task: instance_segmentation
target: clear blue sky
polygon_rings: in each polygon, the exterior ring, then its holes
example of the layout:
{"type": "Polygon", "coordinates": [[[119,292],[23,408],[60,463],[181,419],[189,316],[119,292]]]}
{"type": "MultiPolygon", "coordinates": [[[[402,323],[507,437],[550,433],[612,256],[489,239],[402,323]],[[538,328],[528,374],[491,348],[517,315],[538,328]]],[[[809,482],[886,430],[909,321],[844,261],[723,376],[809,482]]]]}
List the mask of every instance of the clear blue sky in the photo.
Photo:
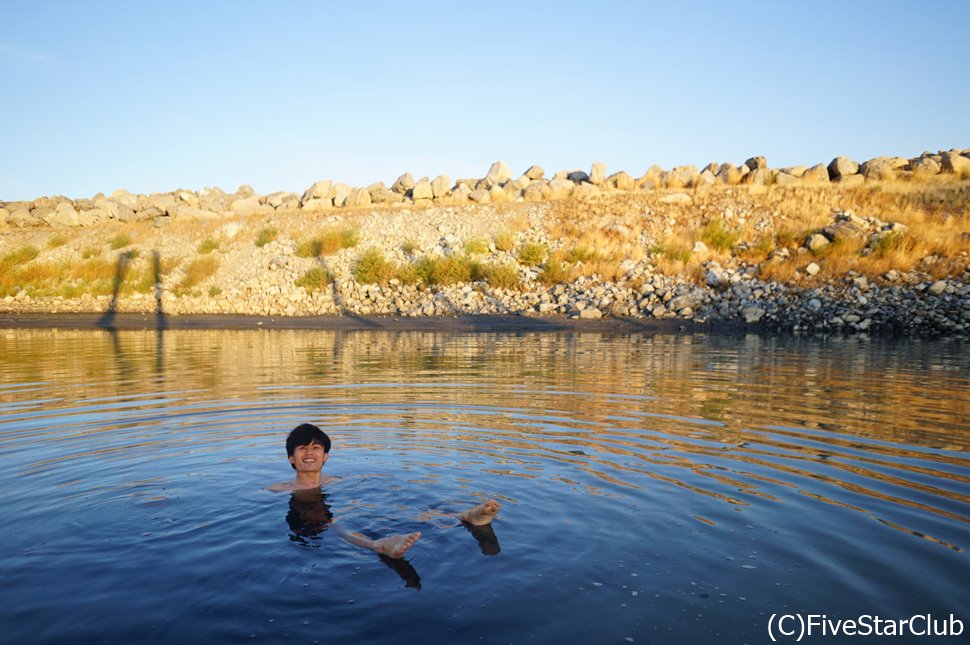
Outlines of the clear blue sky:
{"type": "Polygon", "coordinates": [[[0,201],[59,194],[77,198],[124,188],[137,193],[218,186],[230,192],[245,182],[261,193],[301,190],[322,177],[362,186],[380,180],[389,184],[400,174],[482,176],[492,161],[502,159],[518,174],[535,162],[550,172],[605,162],[609,173],[622,169],[639,176],[654,162],[665,168],[766,155],[771,166],[824,162],[841,153],[860,160],[882,154],[916,155],[925,150],[970,147],[970,2],[964,1],[592,2],[177,2],[0,0],[0,201]]]}

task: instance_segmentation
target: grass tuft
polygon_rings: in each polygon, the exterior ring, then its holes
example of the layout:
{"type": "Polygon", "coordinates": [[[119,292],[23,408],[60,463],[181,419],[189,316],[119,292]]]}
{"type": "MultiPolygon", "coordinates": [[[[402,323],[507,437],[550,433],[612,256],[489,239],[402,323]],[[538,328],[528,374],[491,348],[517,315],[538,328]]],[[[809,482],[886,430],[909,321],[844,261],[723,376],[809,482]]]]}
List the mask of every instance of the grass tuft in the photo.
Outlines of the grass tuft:
{"type": "Polygon", "coordinates": [[[127,246],[131,245],[131,237],[127,234],[120,234],[113,237],[108,241],[109,245],[112,250],[118,250],[127,246]]]}
{"type": "Polygon", "coordinates": [[[371,248],[366,250],[357,260],[353,269],[353,275],[355,280],[360,283],[385,285],[390,280],[396,277],[398,272],[396,264],[386,258],[379,250],[371,248]]]}
{"type": "Polygon", "coordinates": [[[211,237],[207,237],[200,242],[197,248],[198,253],[203,254],[207,254],[219,249],[219,243],[211,237]]]}
{"type": "Polygon", "coordinates": [[[526,242],[519,247],[517,254],[517,258],[519,262],[527,266],[536,266],[542,263],[546,258],[548,254],[548,248],[543,244],[535,242],[526,242]]]}
{"type": "Polygon", "coordinates": [[[299,278],[294,282],[295,286],[302,287],[309,293],[311,293],[325,289],[333,282],[332,277],[328,271],[320,266],[315,266],[308,270],[299,278]]]}
{"type": "Polygon", "coordinates": [[[255,242],[256,246],[262,248],[271,242],[276,240],[278,236],[278,229],[274,227],[265,227],[259,231],[255,242]]]}

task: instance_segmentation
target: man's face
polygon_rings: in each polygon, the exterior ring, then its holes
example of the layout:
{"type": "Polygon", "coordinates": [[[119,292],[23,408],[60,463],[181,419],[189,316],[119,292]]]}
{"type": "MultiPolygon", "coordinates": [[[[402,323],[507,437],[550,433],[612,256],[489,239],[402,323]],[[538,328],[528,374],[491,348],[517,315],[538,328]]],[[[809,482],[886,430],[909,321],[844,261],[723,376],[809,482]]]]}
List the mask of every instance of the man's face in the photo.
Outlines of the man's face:
{"type": "Polygon", "coordinates": [[[322,445],[318,443],[311,443],[301,446],[296,446],[289,460],[294,466],[298,472],[319,472],[322,468],[327,458],[327,456],[322,445]]]}

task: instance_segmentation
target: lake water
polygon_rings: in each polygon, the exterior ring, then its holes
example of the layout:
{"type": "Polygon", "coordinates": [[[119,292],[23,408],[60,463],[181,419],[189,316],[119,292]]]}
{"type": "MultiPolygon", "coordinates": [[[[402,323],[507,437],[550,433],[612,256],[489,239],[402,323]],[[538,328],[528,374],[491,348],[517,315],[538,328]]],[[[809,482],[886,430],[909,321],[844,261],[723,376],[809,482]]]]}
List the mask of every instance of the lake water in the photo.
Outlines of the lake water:
{"type": "Polygon", "coordinates": [[[411,642],[560,643],[765,642],[772,614],[824,614],[830,618],[956,616],[970,629],[970,354],[960,341],[812,340],[711,335],[495,334],[286,331],[128,331],[0,330],[0,493],[3,515],[0,561],[0,642],[411,642]],[[267,492],[265,485],[292,477],[283,444],[287,431],[304,420],[320,425],[335,441],[325,472],[340,478],[315,497],[267,492]],[[345,526],[374,536],[420,530],[424,536],[400,563],[344,543],[325,523],[331,515],[345,526]],[[491,497],[504,506],[490,530],[471,532],[450,514],[491,497]]]}

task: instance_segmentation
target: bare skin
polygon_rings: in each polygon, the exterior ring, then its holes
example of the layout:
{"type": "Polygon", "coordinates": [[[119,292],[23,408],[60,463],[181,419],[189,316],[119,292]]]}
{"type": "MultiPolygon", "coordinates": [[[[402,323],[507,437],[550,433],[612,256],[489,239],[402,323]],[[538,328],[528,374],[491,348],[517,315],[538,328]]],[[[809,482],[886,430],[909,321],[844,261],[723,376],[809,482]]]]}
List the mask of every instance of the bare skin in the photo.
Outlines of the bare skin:
{"type": "Polygon", "coordinates": [[[462,512],[458,514],[459,519],[477,527],[491,523],[500,509],[500,504],[494,500],[488,500],[483,503],[462,512]]]}
{"type": "Polygon", "coordinates": [[[422,533],[416,532],[389,536],[375,540],[367,538],[359,533],[350,533],[334,527],[343,538],[354,545],[369,549],[393,559],[398,559],[420,539],[422,533]]]}
{"type": "MultiPolygon", "coordinates": [[[[295,446],[292,456],[287,457],[297,473],[293,481],[271,484],[267,490],[278,492],[315,489],[334,479],[322,477],[321,471],[329,456],[328,452],[319,443],[312,443],[301,446],[295,446]]],[[[330,527],[347,541],[357,546],[368,549],[392,559],[400,559],[422,537],[420,532],[392,535],[377,539],[372,539],[356,532],[351,532],[333,523],[330,527]]],[[[460,520],[474,526],[483,526],[491,523],[500,509],[499,503],[493,499],[456,514],[460,520]]]]}

